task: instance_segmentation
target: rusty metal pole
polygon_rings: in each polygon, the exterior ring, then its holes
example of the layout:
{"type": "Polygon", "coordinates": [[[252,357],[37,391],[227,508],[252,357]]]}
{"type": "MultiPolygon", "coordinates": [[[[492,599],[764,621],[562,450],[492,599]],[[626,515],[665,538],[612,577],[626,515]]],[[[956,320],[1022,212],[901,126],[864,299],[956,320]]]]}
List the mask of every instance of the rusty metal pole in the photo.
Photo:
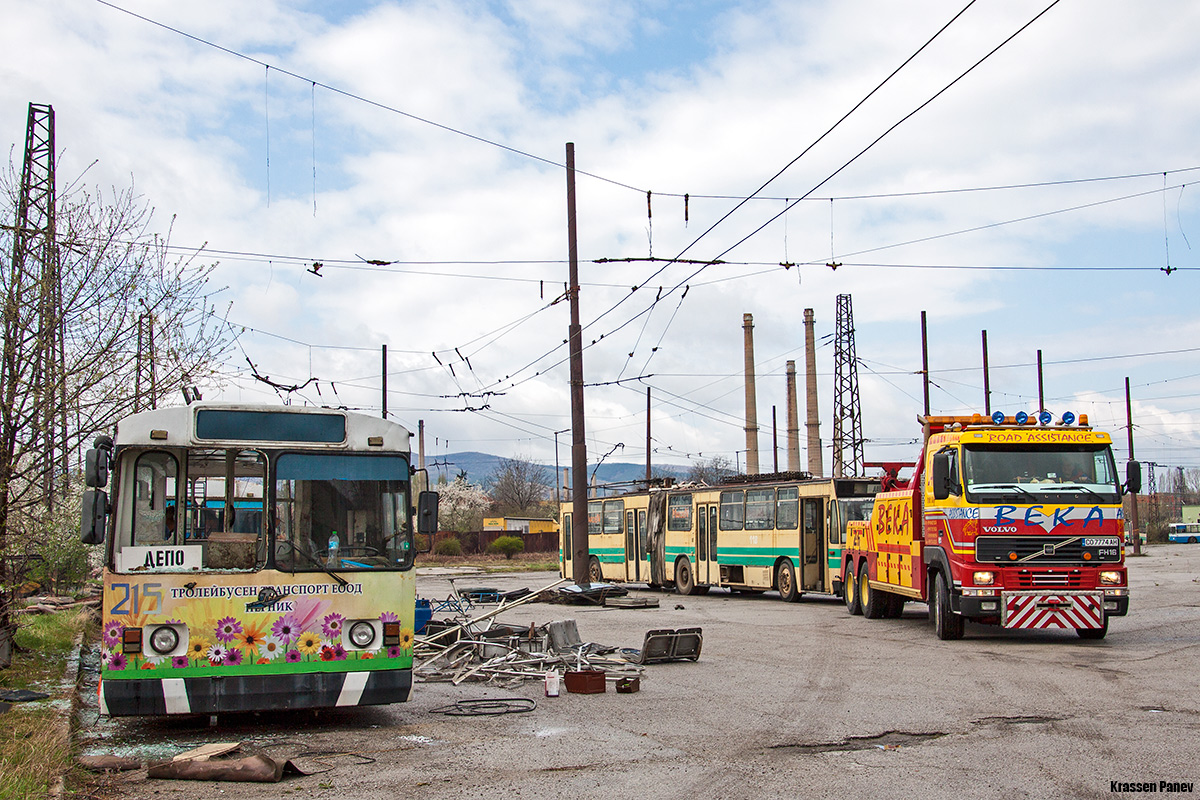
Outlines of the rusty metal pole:
{"type": "Polygon", "coordinates": [[[982,334],[983,371],[985,402],[985,416],[991,417],[989,368],[988,359],[987,332],[983,329],[982,334]]]}
{"type": "MultiPolygon", "coordinates": [[[[1133,491],[1131,499],[1130,521],[1132,528],[1132,546],[1134,555],[1141,555],[1141,540],[1139,528],[1138,500],[1137,493],[1133,491]]],[[[1135,460],[1130,388],[1129,378],[1125,377],[1125,393],[1127,416],[1127,428],[1129,459],[1130,463],[1135,460]]]]}
{"type": "Polygon", "coordinates": [[[574,144],[569,142],[566,147],[567,212],[568,232],[569,282],[568,290],[570,314],[569,334],[570,386],[572,429],[572,580],[580,587],[590,587],[588,563],[589,547],[587,464],[584,418],[584,405],[582,347],[582,332],[580,320],[575,184],[575,161],[574,144]]]}
{"type": "Polygon", "coordinates": [[[921,333],[922,367],[924,398],[924,417],[930,416],[930,390],[928,355],[927,324],[926,311],[921,311],[921,333]]]}
{"type": "Polygon", "coordinates": [[[645,476],[648,488],[652,477],[651,458],[651,388],[647,385],[646,392],[646,407],[647,411],[646,418],[646,469],[645,476]]]}

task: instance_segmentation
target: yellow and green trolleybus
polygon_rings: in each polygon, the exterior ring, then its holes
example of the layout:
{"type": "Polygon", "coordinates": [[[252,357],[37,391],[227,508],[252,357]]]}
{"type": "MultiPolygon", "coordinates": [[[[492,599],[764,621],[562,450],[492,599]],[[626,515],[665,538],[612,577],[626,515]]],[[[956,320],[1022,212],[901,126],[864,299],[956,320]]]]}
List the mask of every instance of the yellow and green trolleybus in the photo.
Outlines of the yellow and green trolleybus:
{"type": "Polygon", "coordinates": [[[137,413],[118,422],[115,437],[101,436],[87,456],[82,531],[84,542],[104,545],[100,691],[100,712],[111,715],[214,714],[218,712],[379,704],[408,700],[411,691],[415,601],[413,516],[424,535],[436,527],[437,494],[422,491],[414,510],[409,431],[396,423],[334,409],[201,404],[137,413]]]}
{"type": "MultiPolygon", "coordinates": [[[[680,594],[696,594],[718,586],[747,594],[777,590],[784,601],[795,601],[804,592],[839,594],[841,590],[840,568],[847,521],[870,518],[872,502],[881,487],[879,478],[814,479],[800,473],[743,476],[718,486],[670,486],[589,499],[586,529],[589,579],[594,582],[637,582],[659,587],[673,586],[680,594]]],[[[573,576],[573,505],[569,501],[562,504],[560,543],[562,577],[573,576]]]]}

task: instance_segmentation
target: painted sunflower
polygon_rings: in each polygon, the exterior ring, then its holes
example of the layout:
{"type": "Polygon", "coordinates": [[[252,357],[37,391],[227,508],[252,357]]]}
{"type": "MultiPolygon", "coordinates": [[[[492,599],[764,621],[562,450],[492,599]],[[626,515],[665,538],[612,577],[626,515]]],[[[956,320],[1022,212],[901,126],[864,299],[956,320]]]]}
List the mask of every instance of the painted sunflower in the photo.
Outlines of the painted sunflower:
{"type": "Polygon", "coordinates": [[[321,638],[314,633],[310,632],[304,632],[298,638],[295,646],[301,652],[309,655],[316,654],[321,649],[321,638]]]}

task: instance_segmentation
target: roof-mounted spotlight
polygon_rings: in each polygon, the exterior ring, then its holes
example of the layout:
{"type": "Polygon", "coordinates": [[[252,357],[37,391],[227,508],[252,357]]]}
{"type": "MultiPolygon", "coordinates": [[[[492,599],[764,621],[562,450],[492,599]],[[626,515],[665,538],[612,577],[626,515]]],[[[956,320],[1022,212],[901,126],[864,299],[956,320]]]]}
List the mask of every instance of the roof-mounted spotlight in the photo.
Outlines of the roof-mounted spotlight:
{"type": "Polygon", "coordinates": [[[990,416],[994,424],[999,425],[1003,424],[1005,418],[1005,414],[1001,411],[996,411],[990,416]]]}
{"type": "Polygon", "coordinates": [[[1027,413],[1023,411],[1018,411],[1015,416],[1015,420],[1018,425],[1025,425],[1029,418],[1029,416],[1027,413]]]}
{"type": "Polygon", "coordinates": [[[1053,420],[1052,414],[1049,411],[1043,410],[1038,413],[1038,420],[1040,424],[1045,425],[1050,425],[1053,420]]]}
{"type": "Polygon", "coordinates": [[[1063,413],[1062,418],[1062,424],[1068,426],[1074,424],[1076,417],[1073,412],[1068,411],[1063,413]]]}

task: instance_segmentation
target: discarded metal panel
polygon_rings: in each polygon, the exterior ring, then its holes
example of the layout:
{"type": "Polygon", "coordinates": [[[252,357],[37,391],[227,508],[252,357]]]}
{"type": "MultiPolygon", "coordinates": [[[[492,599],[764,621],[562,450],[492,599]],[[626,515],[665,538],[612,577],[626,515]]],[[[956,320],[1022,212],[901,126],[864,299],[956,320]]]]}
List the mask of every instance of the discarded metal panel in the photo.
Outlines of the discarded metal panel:
{"type": "Polygon", "coordinates": [[[648,664],[684,660],[697,661],[700,655],[702,644],[702,629],[697,627],[676,630],[666,629],[651,630],[646,633],[641,653],[640,664],[648,664]]]}
{"type": "Polygon", "coordinates": [[[148,778],[211,781],[254,782],[279,782],[285,774],[305,775],[290,761],[276,761],[264,755],[255,755],[244,758],[231,760],[183,761],[173,761],[151,766],[148,770],[148,778]]]}

